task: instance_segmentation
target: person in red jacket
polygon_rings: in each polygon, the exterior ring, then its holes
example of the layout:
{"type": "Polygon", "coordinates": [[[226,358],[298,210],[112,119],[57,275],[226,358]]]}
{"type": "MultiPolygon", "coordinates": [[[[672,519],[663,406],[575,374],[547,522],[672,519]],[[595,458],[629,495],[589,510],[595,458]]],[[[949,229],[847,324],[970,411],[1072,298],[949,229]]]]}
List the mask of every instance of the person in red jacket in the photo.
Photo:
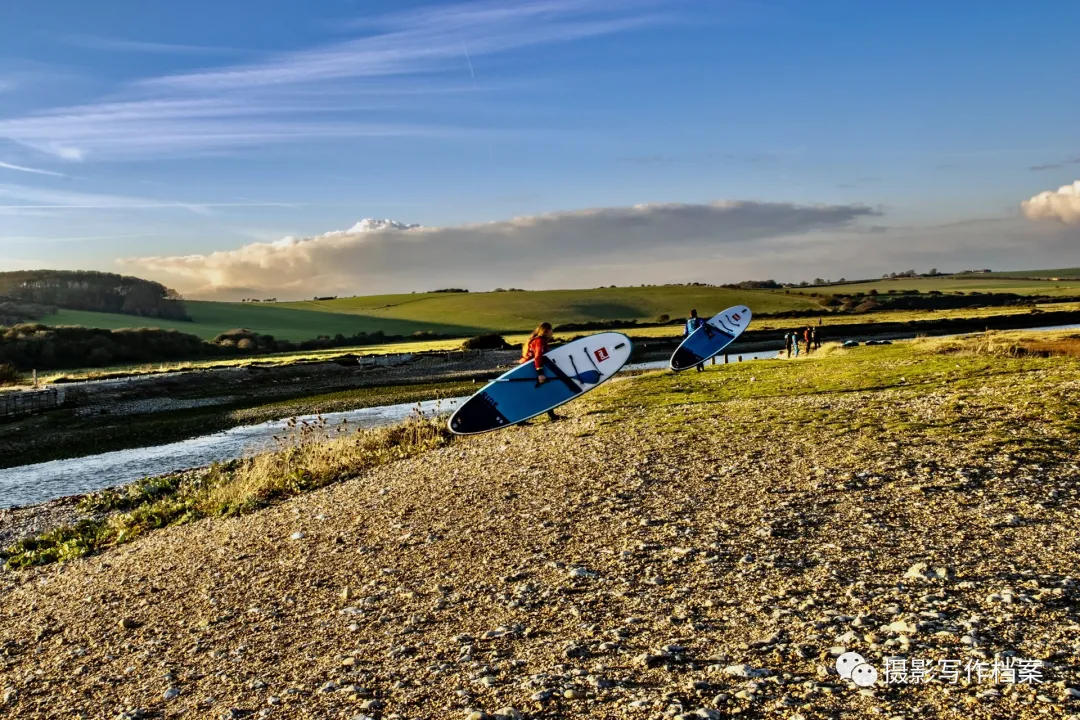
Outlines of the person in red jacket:
{"type": "MultiPolygon", "coordinates": [[[[537,372],[537,379],[539,385],[545,383],[548,379],[543,372],[543,357],[547,352],[552,339],[553,331],[551,324],[547,322],[543,322],[535,329],[530,338],[523,346],[522,356],[518,362],[524,363],[531,360],[537,372]]],[[[551,409],[546,412],[550,420],[554,421],[560,418],[551,409]]]]}

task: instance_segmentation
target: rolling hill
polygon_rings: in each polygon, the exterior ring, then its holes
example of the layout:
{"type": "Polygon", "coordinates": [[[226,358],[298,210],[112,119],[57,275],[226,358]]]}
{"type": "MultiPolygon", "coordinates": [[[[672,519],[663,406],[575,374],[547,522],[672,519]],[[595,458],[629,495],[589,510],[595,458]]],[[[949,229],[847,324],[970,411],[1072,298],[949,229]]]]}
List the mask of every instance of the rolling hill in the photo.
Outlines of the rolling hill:
{"type": "Polygon", "coordinates": [[[1026,272],[887,279],[786,290],[742,290],[694,286],[664,286],[472,293],[414,293],[275,303],[244,303],[184,301],[192,322],[173,321],[116,314],[62,309],[40,321],[49,325],[79,325],[105,328],[152,327],[171,328],[208,339],[233,328],[244,328],[295,342],[325,335],[383,332],[388,335],[407,335],[427,331],[461,338],[487,332],[525,333],[544,320],[556,325],[614,320],[657,321],[661,316],[682,317],[693,307],[706,317],[734,304],[747,304],[758,314],[817,308],[821,307],[810,293],[847,295],[874,290],[880,293],[906,290],[952,292],[1000,292],[1067,297],[1080,296],[1080,278],[1068,278],[1068,269],[1026,272]]]}
{"type": "Polygon", "coordinates": [[[144,319],[133,316],[62,309],[41,319],[42,324],[111,328],[154,327],[175,329],[209,339],[226,330],[240,327],[294,341],[309,339],[317,336],[381,331],[389,335],[406,335],[425,331],[465,337],[486,332],[528,332],[544,319],[556,325],[614,320],[656,321],[663,314],[681,318],[693,306],[705,317],[734,304],[749,304],[758,314],[817,307],[812,298],[779,292],[686,286],[474,293],[424,293],[343,298],[334,300],[281,303],[237,303],[185,301],[192,322],[144,319]]]}

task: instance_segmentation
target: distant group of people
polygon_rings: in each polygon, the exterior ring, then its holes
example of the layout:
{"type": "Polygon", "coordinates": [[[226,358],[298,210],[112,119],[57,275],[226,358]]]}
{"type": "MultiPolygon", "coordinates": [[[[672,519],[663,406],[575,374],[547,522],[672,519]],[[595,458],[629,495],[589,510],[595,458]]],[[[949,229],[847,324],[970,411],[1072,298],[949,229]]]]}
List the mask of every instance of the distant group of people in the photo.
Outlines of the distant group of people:
{"type": "Polygon", "coordinates": [[[808,326],[803,329],[791,331],[784,335],[786,356],[789,358],[793,356],[797,358],[800,352],[800,345],[808,355],[813,349],[819,349],[821,345],[818,329],[812,326],[808,326]]]}

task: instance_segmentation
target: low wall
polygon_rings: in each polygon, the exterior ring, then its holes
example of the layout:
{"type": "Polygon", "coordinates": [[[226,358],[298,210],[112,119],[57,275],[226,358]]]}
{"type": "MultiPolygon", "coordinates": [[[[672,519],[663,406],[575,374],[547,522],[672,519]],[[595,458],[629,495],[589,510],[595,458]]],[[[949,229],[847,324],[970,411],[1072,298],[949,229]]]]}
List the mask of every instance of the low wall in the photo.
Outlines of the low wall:
{"type": "Polygon", "coordinates": [[[18,392],[0,393],[0,422],[23,416],[56,409],[64,404],[66,394],[63,388],[48,388],[39,390],[18,392]]]}

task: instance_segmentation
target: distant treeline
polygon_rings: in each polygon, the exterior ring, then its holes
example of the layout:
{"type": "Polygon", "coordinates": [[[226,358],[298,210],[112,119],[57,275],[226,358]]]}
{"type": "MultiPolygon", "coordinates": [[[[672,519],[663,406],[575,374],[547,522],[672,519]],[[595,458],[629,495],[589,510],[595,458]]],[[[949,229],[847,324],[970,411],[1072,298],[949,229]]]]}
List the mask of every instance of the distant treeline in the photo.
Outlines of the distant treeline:
{"type": "Polygon", "coordinates": [[[824,306],[841,312],[858,313],[885,310],[938,310],[980,307],[1002,307],[1054,302],[1074,302],[1080,299],[1056,296],[1030,295],[1021,295],[1013,293],[985,293],[974,291],[968,292],[958,291],[950,293],[934,291],[924,294],[914,290],[901,291],[891,290],[884,295],[873,289],[868,292],[849,295],[831,295],[820,298],[818,302],[824,306]]]}
{"type": "Polygon", "coordinates": [[[721,287],[729,289],[775,289],[784,287],[775,280],[770,279],[760,281],[754,280],[740,281],[742,282],[721,285],[721,287]]]}
{"type": "Polygon", "coordinates": [[[190,320],[178,293],[156,282],[110,273],[87,271],[36,270],[6,272],[0,273],[0,294],[20,302],[78,310],[113,313],[174,320],[190,320]]]}
{"type": "Polygon", "coordinates": [[[293,342],[243,329],[230,330],[209,341],[179,331],[148,328],[112,330],[77,327],[53,327],[37,324],[21,324],[0,330],[0,365],[8,364],[22,371],[90,367],[102,367],[107,365],[192,360],[203,358],[245,356],[279,352],[302,351],[369,345],[420,339],[442,339],[447,336],[426,332],[418,332],[408,336],[385,335],[381,331],[351,335],[322,336],[302,342],[293,342]]]}

